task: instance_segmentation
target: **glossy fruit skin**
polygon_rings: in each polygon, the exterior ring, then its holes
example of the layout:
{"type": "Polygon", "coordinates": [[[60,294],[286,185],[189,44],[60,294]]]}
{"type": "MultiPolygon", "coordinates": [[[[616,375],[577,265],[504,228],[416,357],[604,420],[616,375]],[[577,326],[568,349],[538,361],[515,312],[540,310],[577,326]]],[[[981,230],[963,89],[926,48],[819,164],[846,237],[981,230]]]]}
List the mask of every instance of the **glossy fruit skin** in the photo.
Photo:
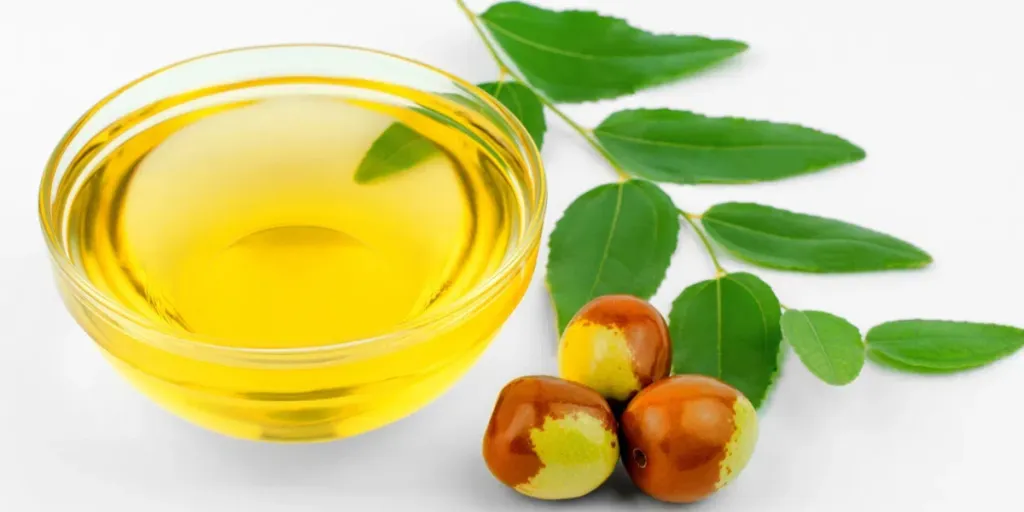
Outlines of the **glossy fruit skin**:
{"type": "Polygon", "coordinates": [[[758,429],[756,411],[750,402],[734,388],[713,378],[696,375],[679,375],[658,382],[640,392],[627,407],[621,418],[622,460],[633,482],[645,493],[659,500],[676,503],[692,503],[706,498],[732,481],[747,464],[756,444],[758,429]]]}
{"type": "Polygon", "coordinates": [[[621,408],[643,388],[669,375],[672,361],[672,346],[667,324],[659,311],[646,301],[630,295],[606,295],[593,300],[580,309],[567,326],[562,336],[559,347],[559,373],[562,378],[583,384],[597,391],[612,403],[613,407],[621,408]]]}
{"type": "Polygon", "coordinates": [[[500,392],[483,441],[483,456],[490,471],[499,481],[525,495],[546,500],[572,499],[587,494],[601,485],[612,473],[618,461],[619,455],[616,420],[606,400],[594,391],[581,385],[553,377],[531,376],[513,380],[500,392]]]}

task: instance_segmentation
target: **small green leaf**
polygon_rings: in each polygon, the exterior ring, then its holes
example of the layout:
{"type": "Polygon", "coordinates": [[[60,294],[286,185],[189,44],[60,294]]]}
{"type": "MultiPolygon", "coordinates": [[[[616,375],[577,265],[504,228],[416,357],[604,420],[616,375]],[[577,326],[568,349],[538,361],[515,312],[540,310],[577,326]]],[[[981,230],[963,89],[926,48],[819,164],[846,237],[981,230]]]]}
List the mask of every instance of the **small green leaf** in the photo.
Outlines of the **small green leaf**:
{"type": "Polygon", "coordinates": [[[522,2],[503,2],[490,7],[480,18],[495,40],[528,80],[553,100],[564,102],[581,102],[612,98],[630,94],[640,89],[672,81],[712,65],[744,51],[748,46],[738,41],[709,39],[704,37],[653,34],[631,26],[624,20],[588,11],[555,11],[538,8],[522,2]]]}
{"type": "Polygon", "coordinates": [[[874,362],[900,370],[924,373],[956,372],[975,368],[986,365],[1013,354],[1024,345],[1024,330],[1014,327],[991,324],[930,320],[903,320],[881,324],[871,329],[867,334],[866,338],[869,355],[874,362]]]}
{"type": "Polygon", "coordinates": [[[563,330],[574,314],[591,299],[608,294],[628,294],[647,299],[655,293],[665,276],[677,244],[679,225],[678,213],[671,199],[657,186],[646,181],[632,180],[626,182],[599,186],[578,197],[567,209],[556,225],[550,239],[550,251],[547,269],[547,282],[554,302],[559,332],[563,330]]]}
{"type": "Polygon", "coordinates": [[[928,265],[933,260],[926,252],[908,243],[884,234],[841,221],[798,213],[752,203],[724,203],[713,207],[702,215],[702,224],[712,238],[738,257],[761,266],[795,271],[828,273],[873,271],[918,268],[928,265]]]}
{"type": "Polygon", "coordinates": [[[391,125],[375,140],[359,165],[354,176],[356,183],[364,184],[411,168],[435,154],[439,154],[439,150],[435,144],[404,124],[395,122],[391,125]]]}
{"type": "Polygon", "coordinates": [[[756,276],[746,273],[733,273],[719,278],[697,283],[685,289],[675,301],[669,316],[670,330],[673,342],[673,374],[702,374],[721,379],[744,393],[757,408],[762,404],[777,372],[781,345],[780,304],[771,288],[756,276]]]}
{"type": "Polygon", "coordinates": [[[839,386],[848,384],[856,379],[862,369],[865,359],[865,350],[860,331],[845,319],[821,311],[808,311],[788,310],[782,315],[781,324],[783,337],[792,347],[806,367],[814,374],[826,383],[839,386]]]}
{"type": "Polygon", "coordinates": [[[479,87],[493,96],[512,112],[521,122],[534,141],[538,149],[542,148],[546,126],[543,105],[533,91],[520,83],[512,82],[490,82],[479,84],[479,87]]]}
{"type": "Polygon", "coordinates": [[[862,160],[866,155],[862,149],[840,137],[793,124],[783,124],[735,118],[713,118],[690,112],[665,109],[640,109],[616,112],[603,121],[594,131],[595,136],[626,170],[636,176],[655,181],[689,184],[717,183],[728,184],[770,181],[808,173],[838,165],[862,160]]]}

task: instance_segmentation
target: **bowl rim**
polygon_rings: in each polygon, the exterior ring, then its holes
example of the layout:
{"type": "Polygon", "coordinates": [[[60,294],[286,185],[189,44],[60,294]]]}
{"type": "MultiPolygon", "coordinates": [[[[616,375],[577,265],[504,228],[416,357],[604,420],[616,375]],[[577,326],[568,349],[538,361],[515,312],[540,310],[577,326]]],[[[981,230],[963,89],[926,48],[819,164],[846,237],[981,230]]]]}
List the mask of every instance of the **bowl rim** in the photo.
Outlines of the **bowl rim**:
{"type": "Polygon", "coordinates": [[[172,349],[184,349],[194,356],[196,350],[229,357],[271,362],[280,357],[301,356],[332,360],[348,352],[380,346],[405,339],[414,340],[416,333],[443,326],[471,314],[500,292],[500,285],[518,273],[539,244],[547,204],[547,184],[539,150],[523,125],[505,106],[474,84],[429,64],[389,52],[352,45],[325,43],[287,43],[235,47],[198,55],[169,64],[149,72],[119,87],[89,108],[65,133],[51,154],[45,166],[38,194],[38,216],[54,268],[72,284],[75,292],[85,294],[87,307],[98,310],[110,319],[130,325],[134,332],[144,332],[145,336],[130,336],[135,340],[147,344],[154,344],[150,338],[160,339],[160,344],[172,349]],[[52,215],[52,189],[60,161],[71,142],[94,115],[117,97],[150,78],[197,61],[224,55],[284,48],[310,49],[314,48],[363,53],[394,60],[435,73],[454,83],[497,112],[519,140],[515,142],[527,165],[525,174],[534,181],[533,210],[528,217],[519,242],[502,264],[456,301],[434,312],[397,325],[385,332],[365,338],[335,341],[325,344],[294,347],[256,347],[232,345],[213,341],[223,338],[169,329],[128,308],[93,284],[71,260],[57,233],[52,215]]]}

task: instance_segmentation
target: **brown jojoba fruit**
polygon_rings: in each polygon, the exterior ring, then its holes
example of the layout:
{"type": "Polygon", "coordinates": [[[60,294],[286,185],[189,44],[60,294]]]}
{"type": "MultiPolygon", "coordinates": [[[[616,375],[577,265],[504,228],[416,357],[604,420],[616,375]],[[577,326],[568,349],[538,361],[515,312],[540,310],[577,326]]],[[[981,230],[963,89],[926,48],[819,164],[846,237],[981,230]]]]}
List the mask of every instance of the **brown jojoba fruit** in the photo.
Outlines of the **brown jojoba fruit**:
{"type": "Polygon", "coordinates": [[[489,469],[499,481],[525,495],[546,500],[570,499],[588,494],[607,480],[616,466],[619,456],[616,420],[606,400],[596,392],[582,385],[552,377],[533,376],[516,379],[506,385],[499,395],[483,440],[483,455],[489,469]]]}
{"type": "Polygon", "coordinates": [[[753,452],[758,434],[757,414],[751,402],[740,392],[719,380],[699,375],[678,375],[655,383],[641,391],[628,405],[621,417],[622,459],[629,475],[638,488],[650,496],[666,502],[689,503],[704,499],[731,482],[747,464],[753,452]]]}
{"type": "Polygon", "coordinates": [[[597,391],[619,410],[643,388],[669,375],[672,358],[671,341],[666,323],[659,311],[646,301],[629,295],[606,295],[592,300],[577,312],[564,331],[559,347],[559,373],[562,378],[583,384],[597,391]]]}

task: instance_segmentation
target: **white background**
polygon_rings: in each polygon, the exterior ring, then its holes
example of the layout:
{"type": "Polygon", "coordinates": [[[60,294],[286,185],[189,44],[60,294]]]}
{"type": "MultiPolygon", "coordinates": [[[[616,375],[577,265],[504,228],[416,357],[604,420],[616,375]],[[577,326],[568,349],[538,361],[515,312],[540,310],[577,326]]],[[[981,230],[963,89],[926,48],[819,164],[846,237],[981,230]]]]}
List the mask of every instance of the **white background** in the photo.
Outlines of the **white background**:
{"type": "MultiPolygon", "coordinates": [[[[589,498],[557,505],[523,499],[491,479],[480,456],[480,440],[497,392],[506,381],[523,374],[554,372],[556,347],[541,268],[522,304],[476,367],[447,395],[405,421],[356,438],[322,445],[273,445],[227,439],[187,424],[146,401],[115,376],[57,301],[36,219],[35,191],[47,155],[68,126],[99,97],[146,71],[193,55],[229,47],[280,42],[336,42],[385,49],[439,66],[474,81],[493,80],[496,69],[453,2],[438,0],[173,0],[0,0],[0,511],[74,510],[218,511],[567,509],[572,510],[670,509],[635,493],[621,475],[589,498]]],[[[568,107],[570,114],[591,127],[617,108],[661,106],[801,123],[843,135],[868,149],[868,160],[843,169],[773,184],[731,187],[669,188],[680,205],[694,212],[726,199],[749,200],[849,220],[908,239],[931,251],[937,262],[924,272],[828,277],[758,271],[787,305],[841,313],[863,329],[890,318],[927,317],[1024,324],[1021,313],[1024,162],[1024,82],[1020,2],[1005,0],[942,1],[930,0],[717,0],[712,2],[543,0],[545,7],[593,7],[652,30],[735,38],[752,44],[745,56],[697,78],[616,101],[568,107]]],[[[1021,511],[1023,354],[983,370],[952,377],[903,376],[868,367],[849,388],[828,388],[790,358],[774,397],[762,415],[762,436],[755,457],[738,482],[713,499],[688,511],[1021,511]]],[[[586,189],[614,178],[610,170],[551,115],[545,155],[551,193],[547,230],[571,200],[586,189]]],[[[685,285],[710,276],[711,267],[693,235],[685,231],[668,278],[654,302],[664,311],[685,285]]],[[[470,5],[481,12],[490,2],[479,0],[470,5]]]]}

